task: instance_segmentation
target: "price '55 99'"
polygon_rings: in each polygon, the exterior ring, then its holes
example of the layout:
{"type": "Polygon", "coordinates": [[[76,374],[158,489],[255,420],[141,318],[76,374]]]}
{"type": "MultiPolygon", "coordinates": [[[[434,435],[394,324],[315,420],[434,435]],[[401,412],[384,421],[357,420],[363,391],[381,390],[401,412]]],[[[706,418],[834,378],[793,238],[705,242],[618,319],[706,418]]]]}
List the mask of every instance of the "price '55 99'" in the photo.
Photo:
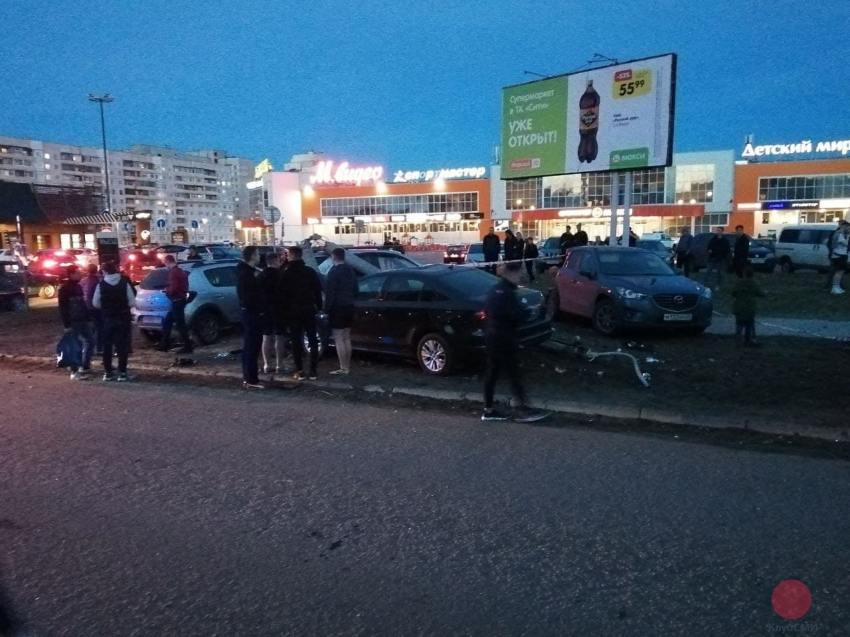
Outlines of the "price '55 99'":
{"type": "Polygon", "coordinates": [[[613,90],[613,97],[616,99],[623,99],[641,96],[650,93],[652,89],[651,84],[651,73],[646,69],[635,70],[627,69],[616,73],[614,77],[613,90]]]}

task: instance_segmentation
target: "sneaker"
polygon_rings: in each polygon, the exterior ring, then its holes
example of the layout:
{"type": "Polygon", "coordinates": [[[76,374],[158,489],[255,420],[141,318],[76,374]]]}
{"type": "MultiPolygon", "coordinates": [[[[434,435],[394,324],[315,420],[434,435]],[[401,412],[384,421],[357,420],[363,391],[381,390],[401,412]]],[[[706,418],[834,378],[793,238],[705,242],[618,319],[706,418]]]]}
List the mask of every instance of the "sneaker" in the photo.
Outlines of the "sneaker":
{"type": "Polygon", "coordinates": [[[350,370],[341,368],[330,372],[330,375],[348,375],[350,372],[350,370]]]}
{"type": "Polygon", "coordinates": [[[307,379],[311,381],[314,381],[318,380],[317,372],[313,371],[312,373],[311,371],[307,377],[307,379]]]}
{"type": "Polygon", "coordinates": [[[484,409],[481,418],[482,421],[503,421],[508,420],[508,416],[502,413],[495,409],[491,408],[489,409],[484,409]]]}
{"type": "Polygon", "coordinates": [[[132,380],[132,377],[127,374],[126,372],[118,373],[117,378],[116,377],[117,382],[128,382],[132,380]]]}
{"type": "Polygon", "coordinates": [[[266,387],[258,382],[251,382],[243,381],[242,385],[243,389],[250,390],[262,390],[266,387]]]}
{"type": "Polygon", "coordinates": [[[524,423],[531,423],[540,421],[546,418],[549,414],[545,412],[528,409],[520,409],[513,419],[515,422],[524,423]]]}
{"type": "Polygon", "coordinates": [[[89,374],[81,370],[76,372],[71,372],[70,379],[76,381],[82,381],[90,379],[89,374]]]}
{"type": "Polygon", "coordinates": [[[103,374],[102,381],[107,382],[115,381],[116,379],[115,375],[111,372],[107,372],[103,374]]]}
{"type": "Polygon", "coordinates": [[[846,291],[839,286],[833,286],[830,293],[833,295],[842,295],[846,293],[846,291]]]}

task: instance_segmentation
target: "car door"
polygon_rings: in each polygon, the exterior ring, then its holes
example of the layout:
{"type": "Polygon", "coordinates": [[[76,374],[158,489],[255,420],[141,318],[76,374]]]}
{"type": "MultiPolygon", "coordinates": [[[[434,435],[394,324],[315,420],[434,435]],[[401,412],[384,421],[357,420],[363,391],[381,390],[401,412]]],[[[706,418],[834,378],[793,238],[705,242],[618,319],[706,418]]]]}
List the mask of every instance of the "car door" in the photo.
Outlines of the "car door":
{"type": "Polygon", "coordinates": [[[381,295],[381,310],[382,332],[379,336],[379,344],[382,349],[396,351],[408,349],[414,345],[410,342],[410,337],[418,325],[427,322],[427,313],[422,304],[422,297],[426,284],[422,277],[415,273],[403,271],[397,271],[389,276],[381,295]]]}
{"type": "Polygon", "coordinates": [[[240,306],[236,289],[238,275],[236,266],[220,266],[222,267],[207,268],[203,270],[204,279],[209,284],[209,288],[197,290],[192,288],[190,275],[190,292],[198,291],[198,303],[212,303],[219,309],[229,323],[236,323],[240,321],[240,306]]]}
{"type": "Polygon", "coordinates": [[[358,291],[355,301],[355,311],[351,334],[352,347],[359,349],[374,350],[378,349],[379,337],[383,330],[381,307],[381,294],[388,275],[382,273],[363,277],[358,282],[358,291]]]}
{"type": "Polygon", "coordinates": [[[578,260],[574,267],[574,276],[571,294],[575,314],[592,318],[598,294],[598,270],[594,254],[588,250],[578,252],[578,260]]]}

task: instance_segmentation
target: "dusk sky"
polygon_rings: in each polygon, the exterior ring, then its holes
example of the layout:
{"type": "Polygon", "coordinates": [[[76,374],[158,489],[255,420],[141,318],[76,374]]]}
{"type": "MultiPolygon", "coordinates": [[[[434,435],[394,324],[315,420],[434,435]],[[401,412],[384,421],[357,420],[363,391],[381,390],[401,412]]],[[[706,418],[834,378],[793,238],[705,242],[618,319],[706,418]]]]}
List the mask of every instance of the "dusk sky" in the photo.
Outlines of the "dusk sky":
{"type": "Polygon", "coordinates": [[[216,148],[281,165],[293,153],[314,149],[340,160],[384,164],[389,170],[487,164],[500,134],[500,87],[533,79],[524,70],[550,75],[578,69],[596,52],[622,60],[669,52],[679,54],[675,142],[676,151],[733,148],[740,152],[744,135],[752,132],[759,143],[850,138],[850,85],[848,79],[850,4],[847,0],[800,2],[785,0],[565,2],[474,1],[387,2],[372,0],[323,2],[123,0],[104,2],[49,0],[6,0],[0,2],[2,90],[0,97],[0,134],[90,145],[101,143],[96,106],[85,100],[88,92],[109,92],[117,98],[108,108],[109,146],[116,149],[135,143],[163,144],[182,149],[216,148]]]}

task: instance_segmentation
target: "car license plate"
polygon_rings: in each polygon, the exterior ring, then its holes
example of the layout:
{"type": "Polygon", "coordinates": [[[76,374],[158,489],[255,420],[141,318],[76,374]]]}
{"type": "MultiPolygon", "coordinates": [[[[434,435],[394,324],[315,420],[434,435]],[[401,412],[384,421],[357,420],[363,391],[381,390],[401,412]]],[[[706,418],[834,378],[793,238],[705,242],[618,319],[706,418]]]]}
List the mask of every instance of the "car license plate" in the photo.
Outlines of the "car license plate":
{"type": "Polygon", "coordinates": [[[663,316],[664,321],[672,321],[670,322],[680,321],[684,322],[687,321],[691,321],[693,317],[691,313],[667,313],[663,316]]]}

